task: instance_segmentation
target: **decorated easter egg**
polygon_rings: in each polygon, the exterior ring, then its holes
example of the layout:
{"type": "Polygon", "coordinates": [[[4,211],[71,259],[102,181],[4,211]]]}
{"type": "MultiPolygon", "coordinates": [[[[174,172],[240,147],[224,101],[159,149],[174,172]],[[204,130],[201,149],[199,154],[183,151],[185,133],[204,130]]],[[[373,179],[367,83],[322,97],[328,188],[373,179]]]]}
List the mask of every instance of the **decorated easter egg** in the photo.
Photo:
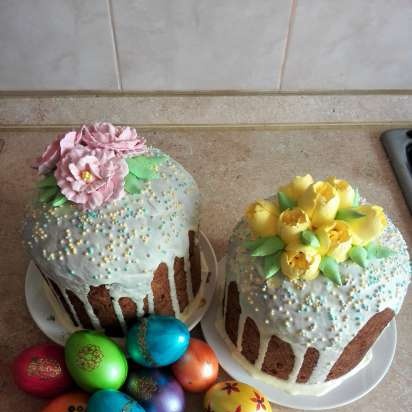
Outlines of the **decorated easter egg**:
{"type": "Polygon", "coordinates": [[[72,386],[73,382],[66,367],[64,357],[64,349],[58,345],[47,343],[33,346],[25,350],[18,355],[13,362],[12,370],[14,379],[18,387],[24,391],[33,395],[41,397],[53,397],[63,392],[72,386]]]}
{"type": "Polygon", "coordinates": [[[191,338],[188,349],[182,357],[177,362],[172,365],[172,371],[175,376],[184,389],[190,392],[199,392],[207,390],[217,380],[219,365],[216,355],[210,346],[203,341],[195,338],[191,338]]]}
{"type": "Polygon", "coordinates": [[[88,331],[84,330],[73,333],[66,342],[65,353],[66,364],[71,375],[77,384],[85,390],[91,392],[100,389],[117,389],[121,387],[125,381],[127,376],[128,366],[125,355],[116,343],[101,333],[93,331],[88,331]]]}
{"type": "Polygon", "coordinates": [[[126,394],[116,390],[99,390],[92,395],[89,400],[87,407],[87,412],[146,412],[136,401],[126,394]]]}
{"type": "Polygon", "coordinates": [[[125,386],[127,392],[142,405],[146,412],[183,412],[185,408],[185,398],[183,389],[177,381],[172,375],[163,370],[143,368],[130,373],[125,386]]]}
{"type": "Polygon", "coordinates": [[[87,403],[88,401],[89,395],[84,392],[79,391],[75,391],[61,395],[51,401],[43,408],[41,412],[86,412],[87,403]]]}
{"type": "Polygon", "coordinates": [[[128,353],[135,362],[146,367],[166,366],[171,364],[178,360],[185,352],[188,348],[190,337],[188,329],[184,323],[173,317],[152,315],[146,318],[141,318],[129,331],[127,337],[126,345],[128,353]]]}
{"type": "Polygon", "coordinates": [[[272,412],[270,404],[266,397],[261,392],[247,384],[235,381],[224,381],[216,384],[211,387],[206,394],[204,400],[204,412],[225,412],[229,411],[254,412],[258,411],[265,412],[272,412]]]}

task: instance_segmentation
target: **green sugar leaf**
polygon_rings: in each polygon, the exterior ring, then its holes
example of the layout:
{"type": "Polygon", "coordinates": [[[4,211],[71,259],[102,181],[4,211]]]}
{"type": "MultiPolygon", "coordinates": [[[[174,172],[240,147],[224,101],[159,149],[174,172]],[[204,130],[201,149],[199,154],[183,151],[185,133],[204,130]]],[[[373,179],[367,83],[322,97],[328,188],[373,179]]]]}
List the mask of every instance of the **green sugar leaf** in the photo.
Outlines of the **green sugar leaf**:
{"type": "Polygon", "coordinates": [[[38,200],[42,203],[46,203],[53,199],[54,197],[58,192],[58,187],[56,186],[52,187],[41,188],[39,194],[38,200]]]}
{"type": "Polygon", "coordinates": [[[301,232],[300,236],[302,244],[310,246],[314,248],[318,248],[320,247],[320,243],[319,240],[313,231],[309,230],[304,230],[306,231],[301,232]]]}
{"type": "Polygon", "coordinates": [[[125,191],[131,194],[139,194],[141,191],[143,187],[144,183],[144,181],[139,179],[134,175],[130,173],[126,176],[125,181],[125,186],[124,184],[125,191]]]}
{"type": "Polygon", "coordinates": [[[366,249],[360,246],[354,246],[349,250],[349,255],[350,259],[359,265],[364,268],[366,268],[368,264],[368,253],[366,249]]]}
{"type": "Polygon", "coordinates": [[[265,240],[262,244],[258,246],[251,252],[251,256],[267,256],[275,253],[283,249],[284,248],[284,244],[280,237],[276,236],[272,236],[270,237],[264,238],[265,240]]]}
{"type": "Polygon", "coordinates": [[[381,259],[386,258],[395,254],[395,251],[391,250],[391,249],[373,242],[371,242],[364,248],[367,250],[368,258],[372,260],[375,259],[381,259]]]}
{"type": "Polygon", "coordinates": [[[290,198],[283,192],[279,191],[277,195],[280,208],[280,209],[283,213],[284,210],[292,208],[296,206],[296,202],[290,198]]]}
{"type": "Polygon", "coordinates": [[[353,208],[346,208],[344,209],[340,209],[337,213],[335,219],[337,220],[341,220],[348,221],[361,218],[365,216],[364,214],[360,212],[353,208]]]}
{"type": "Polygon", "coordinates": [[[40,188],[45,188],[57,186],[57,182],[55,177],[53,174],[49,174],[39,181],[37,183],[37,187],[40,188]]]}
{"type": "Polygon", "coordinates": [[[336,285],[341,286],[342,284],[339,268],[337,261],[333,258],[329,256],[323,256],[319,268],[323,275],[336,284],[336,285]]]}
{"type": "Polygon", "coordinates": [[[248,240],[243,243],[243,245],[246,249],[251,250],[253,250],[260,246],[265,242],[266,238],[259,238],[255,240],[248,240]]]}
{"type": "Polygon", "coordinates": [[[63,205],[68,202],[68,200],[62,193],[58,193],[54,198],[51,203],[53,207],[58,207],[63,205]]]}
{"type": "Polygon", "coordinates": [[[355,207],[358,207],[360,204],[360,194],[358,188],[356,188],[354,189],[355,195],[353,201],[353,205],[351,206],[355,207]]]}
{"type": "Polygon", "coordinates": [[[272,277],[279,273],[280,265],[280,257],[282,252],[280,251],[279,251],[275,254],[269,255],[264,257],[263,267],[263,271],[265,276],[266,281],[267,280],[272,277]]]}
{"type": "Polygon", "coordinates": [[[157,169],[159,164],[165,158],[162,156],[157,156],[149,157],[142,155],[138,156],[126,159],[129,168],[129,172],[138,178],[146,180],[159,178],[157,169]]]}

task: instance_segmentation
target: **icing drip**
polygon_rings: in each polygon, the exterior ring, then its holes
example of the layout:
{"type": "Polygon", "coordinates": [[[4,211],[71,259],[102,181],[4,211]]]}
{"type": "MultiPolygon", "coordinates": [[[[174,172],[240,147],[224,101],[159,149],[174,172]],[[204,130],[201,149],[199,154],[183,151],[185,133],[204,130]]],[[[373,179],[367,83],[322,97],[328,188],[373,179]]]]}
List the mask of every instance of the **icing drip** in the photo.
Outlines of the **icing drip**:
{"type": "MultiPolygon", "coordinates": [[[[126,324],[120,305],[118,301],[118,299],[113,299],[112,302],[115,314],[121,326],[122,330],[125,335],[127,334],[127,328],[126,324]]],[[[112,295],[111,295],[112,297],[114,296],[112,295]]]]}
{"type": "Polygon", "coordinates": [[[372,354],[370,350],[361,362],[352,370],[340,378],[323,383],[315,384],[301,384],[276,378],[261,371],[261,366],[263,363],[267,348],[270,339],[266,337],[263,341],[263,345],[260,349],[259,356],[254,366],[245,359],[233,344],[225,332],[223,319],[218,314],[216,322],[216,327],[226,344],[232,351],[232,355],[236,360],[245,369],[254,377],[294,395],[303,395],[320,396],[329,392],[338,386],[344,381],[349,378],[368,365],[372,358],[372,354]]]}
{"type": "Polygon", "coordinates": [[[266,336],[260,339],[259,355],[255,363],[255,365],[256,369],[261,370],[263,365],[265,356],[267,351],[270,339],[270,336],[266,336]]]}
{"type": "Polygon", "coordinates": [[[180,313],[179,305],[177,295],[175,281],[174,273],[174,269],[173,264],[172,266],[168,266],[168,279],[170,287],[170,293],[172,301],[172,306],[175,314],[176,313],[180,313]]]}
{"type": "Polygon", "coordinates": [[[239,323],[239,327],[237,339],[237,349],[240,351],[242,351],[242,344],[243,336],[246,320],[246,316],[242,313],[240,316],[239,323]]]}
{"type": "Polygon", "coordinates": [[[186,276],[186,287],[188,295],[189,302],[193,300],[194,297],[193,292],[192,286],[191,269],[190,257],[189,254],[187,254],[184,261],[184,269],[186,276]]]}
{"type": "MultiPolygon", "coordinates": [[[[252,238],[249,227],[243,219],[236,227],[230,240],[226,266],[225,302],[227,302],[228,285],[234,280],[238,286],[242,320],[249,316],[258,326],[260,334],[260,345],[258,359],[253,367],[242,355],[238,337],[238,344],[236,349],[226,334],[222,315],[222,310],[218,311],[218,328],[227,343],[249,371],[293,393],[306,393],[305,387],[310,387],[312,391],[324,393],[337,385],[342,379],[333,380],[325,383],[326,377],[344,349],[371,317],[387,308],[392,309],[395,313],[399,312],[410,281],[410,263],[406,243],[397,228],[390,221],[378,242],[397,253],[385,259],[372,261],[365,270],[352,261],[345,261],[339,265],[344,285],[337,287],[326,278],[321,276],[310,282],[293,283],[281,274],[267,281],[259,274],[259,267],[255,260],[243,247],[244,240],[252,238]],[[271,335],[275,335],[290,345],[295,356],[295,363],[287,381],[283,381],[261,371],[271,335]],[[304,360],[304,356],[308,347],[313,347],[319,351],[319,359],[306,384],[297,384],[296,380],[304,360]]],[[[366,364],[367,359],[342,378],[345,378],[366,364]]],[[[223,319],[227,318],[225,306],[223,319]]]]}
{"type": "MultiPolygon", "coordinates": [[[[176,257],[184,257],[189,297],[192,298],[189,265],[189,231],[197,232],[199,224],[199,191],[193,178],[181,165],[165,154],[165,160],[159,165],[159,179],[146,180],[139,195],[126,195],[121,199],[106,205],[97,211],[82,211],[72,204],[67,204],[56,208],[43,204],[33,204],[26,217],[23,228],[23,237],[34,260],[45,274],[51,278],[63,291],[70,290],[81,300],[94,327],[100,329],[100,324],[88,300],[89,286],[107,285],[113,304],[115,314],[124,331],[125,321],[118,302],[121,297],[130,297],[136,305],[138,315],[144,315],[144,300],[147,295],[149,313],[154,311],[154,299],[151,287],[154,272],[162,262],[167,266],[172,303],[176,317],[181,317],[174,280],[174,262],[176,257]]],[[[162,154],[158,149],[150,148],[148,155],[158,155],[162,154]]],[[[69,299],[65,296],[71,309],[73,309],[69,299]]]]}
{"type": "Polygon", "coordinates": [[[154,313],[154,296],[152,291],[150,290],[147,295],[148,297],[148,307],[149,313],[154,313]]]}
{"type": "Polygon", "coordinates": [[[295,357],[293,369],[289,376],[288,382],[296,382],[299,372],[302,366],[304,360],[304,356],[306,352],[306,348],[296,345],[291,345],[295,357]]]}
{"type": "MultiPolygon", "coordinates": [[[[62,295],[67,304],[70,309],[72,314],[76,321],[79,326],[81,323],[76,311],[75,311],[74,307],[71,302],[67,295],[68,294],[64,292],[62,295]]],[[[59,304],[61,304],[58,299],[59,304]]],[[[48,286],[50,287],[49,284],[48,286]]]]}

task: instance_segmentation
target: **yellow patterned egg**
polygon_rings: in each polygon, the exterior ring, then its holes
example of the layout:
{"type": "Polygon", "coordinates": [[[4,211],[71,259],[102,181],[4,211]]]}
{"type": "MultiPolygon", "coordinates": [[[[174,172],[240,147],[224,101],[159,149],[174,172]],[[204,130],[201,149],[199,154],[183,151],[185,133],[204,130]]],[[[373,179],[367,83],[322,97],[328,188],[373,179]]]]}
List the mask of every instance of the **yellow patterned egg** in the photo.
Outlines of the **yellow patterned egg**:
{"type": "Polygon", "coordinates": [[[209,389],[204,398],[204,412],[272,412],[270,404],[268,400],[261,392],[249,385],[235,381],[224,381],[216,384],[209,389]]]}

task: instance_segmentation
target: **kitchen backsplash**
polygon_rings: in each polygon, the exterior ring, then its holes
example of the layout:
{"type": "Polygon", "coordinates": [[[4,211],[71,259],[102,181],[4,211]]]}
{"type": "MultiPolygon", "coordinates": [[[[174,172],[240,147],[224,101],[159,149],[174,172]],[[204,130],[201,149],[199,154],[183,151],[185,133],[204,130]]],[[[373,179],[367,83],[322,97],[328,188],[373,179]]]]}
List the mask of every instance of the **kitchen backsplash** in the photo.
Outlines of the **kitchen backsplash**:
{"type": "Polygon", "coordinates": [[[157,0],[0,0],[0,90],[81,90],[140,91],[263,90],[282,91],[378,89],[412,89],[412,0],[157,0]]]}

